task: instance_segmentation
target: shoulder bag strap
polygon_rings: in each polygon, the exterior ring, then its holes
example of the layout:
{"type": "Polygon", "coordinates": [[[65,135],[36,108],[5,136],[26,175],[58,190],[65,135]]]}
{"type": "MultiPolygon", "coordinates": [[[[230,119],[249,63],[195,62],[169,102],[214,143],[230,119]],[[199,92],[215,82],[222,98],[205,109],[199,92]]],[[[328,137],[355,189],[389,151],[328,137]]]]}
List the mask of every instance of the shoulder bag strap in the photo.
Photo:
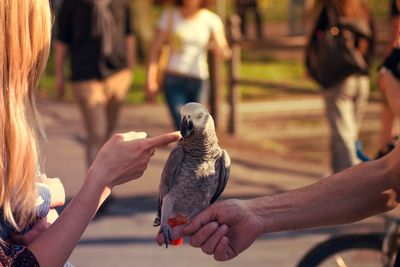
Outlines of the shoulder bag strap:
{"type": "Polygon", "coordinates": [[[171,41],[171,37],[173,29],[174,12],[175,9],[174,8],[170,8],[167,12],[168,12],[167,29],[167,42],[169,45],[171,41]]]}
{"type": "Polygon", "coordinates": [[[327,14],[328,20],[328,30],[329,30],[333,27],[338,27],[339,21],[339,16],[338,12],[334,6],[329,4],[325,6],[327,14]]]}

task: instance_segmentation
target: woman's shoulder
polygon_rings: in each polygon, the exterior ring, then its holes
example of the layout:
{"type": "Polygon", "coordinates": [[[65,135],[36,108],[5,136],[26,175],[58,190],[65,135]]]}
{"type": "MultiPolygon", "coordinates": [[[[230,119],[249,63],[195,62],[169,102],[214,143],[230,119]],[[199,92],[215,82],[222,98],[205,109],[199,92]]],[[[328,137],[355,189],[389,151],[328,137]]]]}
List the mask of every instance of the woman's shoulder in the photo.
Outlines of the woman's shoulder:
{"type": "Polygon", "coordinates": [[[202,20],[213,25],[217,24],[218,25],[222,23],[222,21],[220,17],[215,13],[208,9],[204,8],[199,12],[201,12],[200,15],[202,20]]]}
{"type": "Polygon", "coordinates": [[[221,18],[217,15],[217,14],[210,10],[206,8],[202,8],[200,11],[201,16],[204,18],[219,19],[221,18]]]}
{"type": "Polygon", "coordinates": [[[158,25],[159,29],[164,30],[167,28],[170,23],[170,21],[173,21],[174,23],[179,20],[179,11],[177,8],[173,7],[168,7],[163,10],[159,18],[159,20],[158,25]]]}
{"type": "Polygon", "coordinates": [[[168,14],[172,14],[176,16],[177,15],[179,10],[175,7],[167,7],[163,9],[161,13],[161,16],[159,17],[164,17],[170,15],[168,14]]]}

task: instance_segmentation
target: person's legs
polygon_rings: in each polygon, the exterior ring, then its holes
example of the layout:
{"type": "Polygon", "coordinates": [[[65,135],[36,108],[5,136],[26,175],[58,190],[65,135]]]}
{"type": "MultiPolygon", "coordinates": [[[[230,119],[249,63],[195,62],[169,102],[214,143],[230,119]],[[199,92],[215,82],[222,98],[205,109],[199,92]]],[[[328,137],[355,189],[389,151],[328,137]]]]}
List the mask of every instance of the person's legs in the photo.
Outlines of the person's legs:
{"type": "Polygon", "coordinates": [[[381,118],[381,126],[379,134],[379,146],[381,150],[385,150],[387,145],[397,133],[395,125],[395,117],[393,113],[386,102],[382,102],[382,108],[380,116],[381,118]]]}
{"type": "Polygon", "coordinates": [[[400,82],[392,74],[388,72],[389,73],[382,74],[381,78],[383,89],[382,91],[384,92],[385,98],[388,104],[390,109],[398,120],[400,117],[400,82]]]}
{"type": "Polygon", "coordinates": [[[200,79],[196,78],[186,78],[185,81],[185,87],[187,91],[188,95],[187,103],[188,102],[196,102],[201,103],[203,100],[204,102],[203,96],[204,90],[207,90],[202,86],[204,85],[204,81],[200,79]]]}
{"type": "Polygon", "coordinates": [[[87,134],[86,149],[86,154],[87,166],[89,167],[94,160],[99,150],[104,142],[105,131],[106,125],[104,117],[104,111],[106,99],[103,83],[95,80],[88,80],[90,81],[74,82],[72,85],[74,95],[81,110],[82,115],[87,134]]]}
{"type": "Polygon", "coordinates": [[[206,106],[209,104],[210,100],[210,89],[211,91],[210,85],[210,81],[208,80],[202,80],[202,84],[201,85],[199,101],[197,101],[205,106],[206,106]]]}
{"type": "Polygon", "coordinates": [[[289,35],[293,35],[304,34],[305,32],[304,14],[306,9],[305,4],[306,6],[305,0],[290,0],[289,3],[288,17],[289,21],[289,35]]]}
{"type": "Polygon", "coordinates": [[[350,77],[341,83],[326,90],[324,93],[326,108],[326,113],[329,125],[331,129],[331,165],[332,169],[335,173],[347,168],[359,162],[356,155],[356,149],[355,145],[358,129],[356,120],[354,96],[357,90],[357,84],[353,77],[350,77]]]}
{"type": "Polygon", "coordinates": [[[106,132],[105,138],[108,139],[113,132],[117,124],[120,111],[125,97],[131,85],[132,81],[132,75],[130,69],[125,69],[116,73],[109,77],[105,80],[106,92],[107,99],[106,108],[107,127],[106,132]]]}
{"type": "Polygon", "coordinates": [[[171,115],[174,123],[175,129],[179,130],[180,126],[180,118],[181,120],[180,111],[181,107],[188,102],[187,92],[185,86],[185,77],[175,76],[177,75],[166,74],[164,81],[164,92],[171,115]]]}
{"type": "Polygon", "coordinates": [[[354,77],[355,86],[357,91],[355,96],[354,103],[354,108],[356,128],[356,138],[358,135],[360,130],[362,118],[364,117],[365,112],[367,108],[370,91],[370,82],[369,77],[365,76],[357,76],[359,77],[354,77]]]}
{"type": "Polygon", "coordinates": [[[262,40],[263,38],[263,28],[262,19],[258,4],[257,5],[257,1],[252,7],[252,11],[254,14],[256,30],[256,32],[258,40],[262,40]]]}
{"type": "Polygon", "coordinates": [[[398,133],[397,124],[400,117],[400,83],[398,79],[389,71],[380,74],[380,88],[383,93],[384,97],[384,101],[382,105],[381,119],[380,142],[380,148],[377,154],[377,157],[380,157],[390,152],[393,147],[395,142],[394,138],[398,133]]]}
{"type": "Polygon", "coordinates": [[[242,36],[245,40],[247,37],[247,26],[246,19],[247,7],[244,5],[238,5],[236,8],[237,13],[240,19],[240,27],[242,35],[242,36]]]}

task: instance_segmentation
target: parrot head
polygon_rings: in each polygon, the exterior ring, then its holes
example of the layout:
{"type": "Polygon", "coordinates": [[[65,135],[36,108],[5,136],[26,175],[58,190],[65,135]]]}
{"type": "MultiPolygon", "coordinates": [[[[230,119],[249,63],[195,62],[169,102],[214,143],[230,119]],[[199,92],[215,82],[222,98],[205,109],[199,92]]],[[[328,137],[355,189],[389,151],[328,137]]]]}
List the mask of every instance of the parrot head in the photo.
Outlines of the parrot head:
{"type": "Polygon", "coordinates": [[[201,104],[194,102],[190,102],[192,103],[188,103],[181,108],[181,120],[180,131],[183,138],[189,138],[198,132],[203,132],[207,125],[213,124],[213,120],[207,109],[201,104]]]}

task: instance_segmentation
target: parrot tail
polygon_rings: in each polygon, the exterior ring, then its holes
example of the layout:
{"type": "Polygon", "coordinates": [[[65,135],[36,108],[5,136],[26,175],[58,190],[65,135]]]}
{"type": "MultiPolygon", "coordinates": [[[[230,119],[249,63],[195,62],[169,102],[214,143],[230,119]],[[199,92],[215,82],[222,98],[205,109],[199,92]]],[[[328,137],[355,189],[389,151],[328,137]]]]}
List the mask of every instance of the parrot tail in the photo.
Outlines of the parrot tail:
{"type": "MultiPolygon", "coordinates": [[[[187,217],[180,214],[179,213],[176,217],[168,219],[168,224],[171,228],[175,228],[174,227],[186,224],[188,221],[187,217]]],[[[183,243],[183,238],[179,238],[179,239],[172,240],[170,244],[175,246],[179,246],[180,245],[183,243]]]]}

